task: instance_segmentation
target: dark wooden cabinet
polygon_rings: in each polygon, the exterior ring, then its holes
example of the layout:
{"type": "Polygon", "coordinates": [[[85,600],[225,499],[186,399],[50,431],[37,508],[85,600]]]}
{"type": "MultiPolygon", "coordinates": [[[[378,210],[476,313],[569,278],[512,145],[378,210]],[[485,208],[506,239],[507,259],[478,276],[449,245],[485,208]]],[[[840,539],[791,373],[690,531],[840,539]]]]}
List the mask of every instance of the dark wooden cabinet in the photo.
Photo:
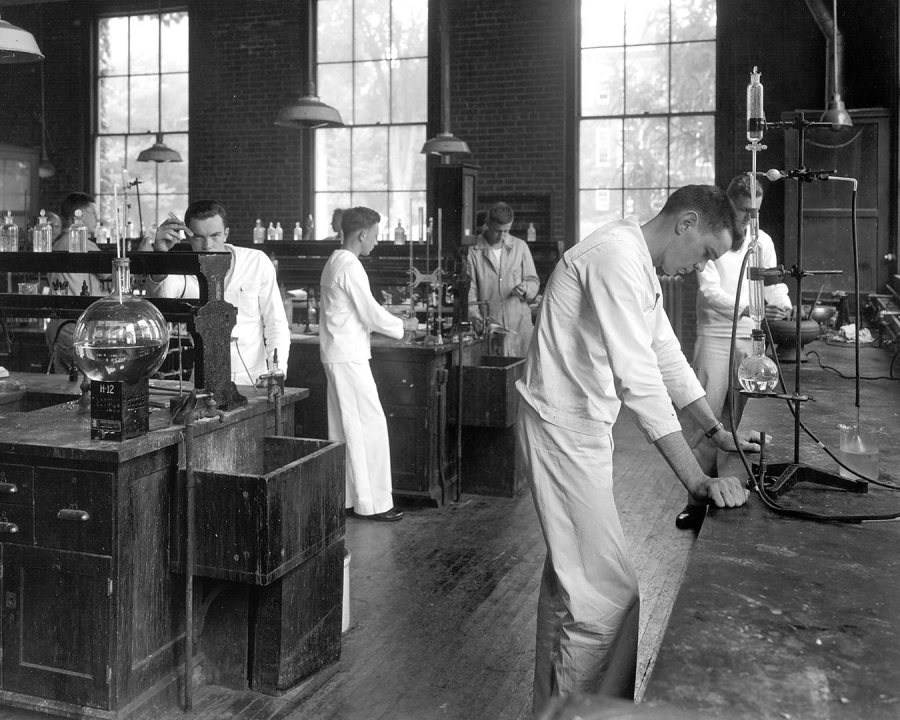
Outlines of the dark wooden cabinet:
{"type": "Polygon", "coordinates": [[[51,688],[54,700],[104,710],[110,708],[110,690],[113,678],[110,639],[113,602],[112,562],[110,557],[4,543],[2,547],[3,570],[2,661],[2,690],[41,697],[51,688]]]}

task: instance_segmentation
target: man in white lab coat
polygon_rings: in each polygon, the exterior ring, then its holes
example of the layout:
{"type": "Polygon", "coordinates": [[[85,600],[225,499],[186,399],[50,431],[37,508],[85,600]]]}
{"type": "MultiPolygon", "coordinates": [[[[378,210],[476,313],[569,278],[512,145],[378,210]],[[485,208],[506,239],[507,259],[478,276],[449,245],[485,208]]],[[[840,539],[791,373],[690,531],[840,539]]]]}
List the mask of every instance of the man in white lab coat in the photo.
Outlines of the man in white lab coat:
{"type": "Polygon", "coordinates": [[[398,339],[403,338],[405,326],[415,328],[416,317],[401,320],[388,312],[376,302],[359,256],[368,256],[377,243],[380,215],[369,208],[358,207],[344,210],[341,220],[342,246],[331,254],[322,272],[320,294],[320,356],[327,376],[328,430],[329,440],[345,441],[347,462],[346,485],[346,506],[350,515],[387,523],[400,520],[404,513],[393,508],[390,456],[387,425],[370,366],[370,333],[374,331],[398,339]]]}
{"type": "MultiPolygon", "coordinates": [[[[552,696],[596,692],[633,697],[637,642],[638,588],[613,499],[612,428],[623,403],[648,440],[655,444],[682,483],[697,499],[724,507],[742,506],[749,494],[737,477],[711,478],[702,473],[681,432],[673,403],[689,411],[723,449],[734,449],[733,442],[705,400],[704,392],[683,354],[662,306],[662,295],[655,267],[670,275],[692,272],[731,249],[733,237],[740,237],[733,207],[723,191],[712,186],[687,186],[674,192],[658,215],[642,226],[634,217],[612,222],[597,230],[565,253],[548,281],[523,376],[516,385],[521,396],[517,426],[519,457],[530,483],[547,550],[538,608],[533,710],[538,716],[552,696]]],[[[758,450],[758,443],[742,439],[744,450],[758,450]]]]}
{"type": "MultiPolygon", "coordinates": [[[[278,285],[276,270],[271,260],[261,250],[228,244],[229,229],[226,211],[219,203],[211,200],[199,200],[189,204],[182,222],[172,217],[159,226],[151,249],[146,238],[140,249],[167,252],[180,242],[183,232],[194,252],[228,252],[232,259],[224,283],[224,299],[237,308],[236,324],[232,331],[231,356],[231,378],[237,384],[252,385],[269,369],[274,368],[275,352],[280,369],[287,369],[290,346],[290,330],[278,285]]],[[[199,298],[199,282],[195,275],[150,275],[146,284],[147,294],[152,297],[199,298]]]]}

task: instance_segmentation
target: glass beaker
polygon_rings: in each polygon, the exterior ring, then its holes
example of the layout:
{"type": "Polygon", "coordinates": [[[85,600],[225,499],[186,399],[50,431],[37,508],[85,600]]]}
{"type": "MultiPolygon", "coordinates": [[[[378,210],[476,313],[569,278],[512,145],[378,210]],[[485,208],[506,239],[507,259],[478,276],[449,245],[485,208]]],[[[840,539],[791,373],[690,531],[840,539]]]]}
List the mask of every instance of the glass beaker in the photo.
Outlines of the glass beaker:
{"type": "MultiPolygon", "coordinates": [[[[842,463],[866,478],[877,479],[879,471],[879,441],[883,428],[879,427],[867,427],[854,423],[849,424],[838,424],[841,432],[840,446],[837,456],[842,463]]],[[[840,475],[845,478],[858,479],[857,475],[841,466],[840,475]]]]}

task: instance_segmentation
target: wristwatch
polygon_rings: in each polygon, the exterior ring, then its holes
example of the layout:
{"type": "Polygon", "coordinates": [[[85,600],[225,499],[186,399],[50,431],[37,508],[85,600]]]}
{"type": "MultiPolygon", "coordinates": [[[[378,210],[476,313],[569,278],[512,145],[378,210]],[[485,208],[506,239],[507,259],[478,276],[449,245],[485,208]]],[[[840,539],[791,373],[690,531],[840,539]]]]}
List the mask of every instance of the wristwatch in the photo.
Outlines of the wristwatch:
{"type": "Polygon", "coordinates": [[[708,439],[712,439],[718,432],[724,428],[723,423],[719,420],[716,424],[704,433],[704,437],[708,439]]]}

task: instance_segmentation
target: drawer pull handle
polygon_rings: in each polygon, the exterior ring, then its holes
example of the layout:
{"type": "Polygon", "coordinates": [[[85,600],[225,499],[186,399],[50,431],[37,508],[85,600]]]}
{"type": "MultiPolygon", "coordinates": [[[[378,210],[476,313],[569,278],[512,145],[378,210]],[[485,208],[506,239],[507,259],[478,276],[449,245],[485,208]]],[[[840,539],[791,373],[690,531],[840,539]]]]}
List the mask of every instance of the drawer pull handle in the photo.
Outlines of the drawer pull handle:
{"type": "Polygon", "coordinates": [[[87,511],[71,508],[64,508],[59,510],[57,515],[57,519],[62,520],[87,521],[91,518],[87,511]]]}
{"type": "Polygon", "coordinates": [[[3,482],[0,485],[0,493],[9,494],[15,494],[19,491],[18,487],[15,483],[3,482]]]}
{"type": "Polygon", "coordinates": [[[13,534],[18,532],[18,527],[15,523],[7,522],[0,522],[0,534],[13,534]]]}

